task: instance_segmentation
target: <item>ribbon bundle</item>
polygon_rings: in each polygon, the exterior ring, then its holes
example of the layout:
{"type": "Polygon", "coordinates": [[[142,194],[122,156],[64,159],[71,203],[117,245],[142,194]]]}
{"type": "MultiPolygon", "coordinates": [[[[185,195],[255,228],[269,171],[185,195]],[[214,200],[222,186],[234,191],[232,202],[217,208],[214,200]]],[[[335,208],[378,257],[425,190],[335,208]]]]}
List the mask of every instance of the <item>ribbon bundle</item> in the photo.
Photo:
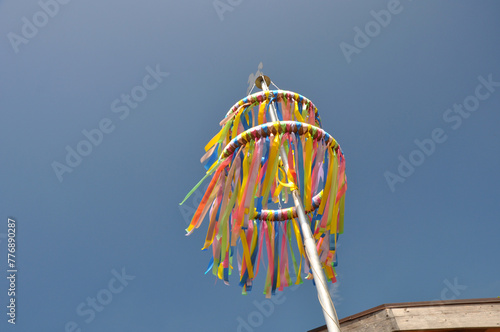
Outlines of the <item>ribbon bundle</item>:
{"type": "Polygon", "coordinates": [[[188,235],[198,228],[208,213],[209,224],[203,250],[212,247],[212,256],[208,270],[228,284],[235,262],[239,272],[239,283],[245,293],[250,290],[262,264],[267,266],[264,293],[268,296],[292,284],[302,283],[301,272],[307,273],[307,280],[312,278],[308,260],[305,253],[295,207],[281,208],[281,203],[288,204],[293,190],[299,190],[327,279],[335,283],[336,252],[338,235],[343,232],[344,201],[346,188],[345,161],[343,153],[336,141],[320,127],[321,122],[316,107],[306,98],[290,91],[277,90],[256,93],[236,103],[221,122],[222,129],[205,147],[206,153],[202,160],[208,170],[206,175],[186,197],[184,201],[199,187],[205,178],[213,176],[187,230],[188,235]],[[274,101],[280,122],[267,122],[269,106],[274,101]],[[289,169],[285,171],[280,158],[287,158],[289,169]],[[298,250],[298,259],[293,248],[296,243],[298,250]],[[281,145],[286,153],[280,155],[281,145]],[[297,277],[293,283],[292,276],[297,277]]]}

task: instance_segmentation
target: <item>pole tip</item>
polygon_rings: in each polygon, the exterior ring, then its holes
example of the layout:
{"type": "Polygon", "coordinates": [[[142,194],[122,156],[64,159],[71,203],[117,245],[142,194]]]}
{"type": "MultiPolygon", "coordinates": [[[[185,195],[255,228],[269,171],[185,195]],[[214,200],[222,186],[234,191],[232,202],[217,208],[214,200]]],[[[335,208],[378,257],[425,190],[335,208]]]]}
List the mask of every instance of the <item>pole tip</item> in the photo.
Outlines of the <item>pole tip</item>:
{"type": "Polygon", "coordinates": [[[271,81],[269,77],[264,75],[260,75],[255,81],[255,86],[256,84],[257,88],[262,89],[262,81],[265,80],[266,85],[269,87],[271,83],[271,81]]]}

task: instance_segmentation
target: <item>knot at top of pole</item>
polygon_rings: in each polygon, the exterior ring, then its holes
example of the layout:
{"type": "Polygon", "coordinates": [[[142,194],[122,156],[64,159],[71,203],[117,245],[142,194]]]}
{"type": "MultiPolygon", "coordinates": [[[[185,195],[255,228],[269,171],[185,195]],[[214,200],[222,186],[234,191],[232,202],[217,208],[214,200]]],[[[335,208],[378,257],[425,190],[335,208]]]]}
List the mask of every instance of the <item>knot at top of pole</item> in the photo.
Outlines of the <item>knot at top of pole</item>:
{"type": "Polygon", "coordinates": [[[260,75],[255,81],[255,85],[260,89],[264,89],[262,87],[262,83],[264,79],[267,86],[268,87],[269,87],[271,83],[271,81],[269,77],[264,75],[260,75]]]}

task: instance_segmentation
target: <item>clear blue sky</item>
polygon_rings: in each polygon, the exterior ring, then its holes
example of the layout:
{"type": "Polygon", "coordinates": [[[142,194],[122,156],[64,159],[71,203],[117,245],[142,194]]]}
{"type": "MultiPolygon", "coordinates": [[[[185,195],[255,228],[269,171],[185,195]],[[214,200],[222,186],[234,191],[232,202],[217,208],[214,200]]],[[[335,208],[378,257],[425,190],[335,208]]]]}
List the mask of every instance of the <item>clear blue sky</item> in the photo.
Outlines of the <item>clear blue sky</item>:
{"type": "MultiPolygon", "coordinates": [[[[243,297],[236,281],[229,287],[204,274],[210,253],[200,251],[207,226],[185,238],[186,212],[177,205],[205,172],[199,161],[205,144],[218,130],[218,124],[230,106],[247,94],[248,78],[259,66],[280,88],[295,91],[311,99],[319,109],[325,129],[337,139],[346,154],[348,183],[344,234],[340,238],[338,286],[331,289],[341,318],[383,303],[500,296],[500,217],[500,133],[500,43],[500,4],[495,1],[270,1],[228,0],[210,1],[42,1],[45,13],[37,0],[0,2],[0,276],[0,331],[70,331],[77,326],[83,331],[305,331],[325,323],[311,282],[286,292],[261,314],[262,286],[243,297]],[[7,324],[7,216],[17,218],[17,326],[7,324]],[[86,301],[99,298],[94,307],[86,301]]],[[[193,199],[185,207],[194,207],[193,199]]]]}

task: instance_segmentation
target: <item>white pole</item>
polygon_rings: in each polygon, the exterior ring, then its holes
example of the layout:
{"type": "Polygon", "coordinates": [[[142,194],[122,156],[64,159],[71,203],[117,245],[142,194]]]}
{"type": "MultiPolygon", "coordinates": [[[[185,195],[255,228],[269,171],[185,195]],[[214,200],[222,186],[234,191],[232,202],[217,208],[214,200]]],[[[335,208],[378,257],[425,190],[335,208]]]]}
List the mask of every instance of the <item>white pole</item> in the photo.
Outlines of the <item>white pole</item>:
{"type": "MultiPolygon", "coordinates": [[[[299,189],[293,189],[292,194],[297,212],[297,213],[303,236],[303,241],[309,262],[311,266],[313,275],[316,285],[316,287],[326,323],[327,328],[329,332],[340,332],[338,318],[326,285],[327,285],[326,280],[319,258],[316,247],[309,224],[306,217],[304,207],[300,197],[299,189]]],[[[256,81],[257,86],[261,85],[262,91],[269,91],[268,85],[270,81],[268,77],[264,76],[260,76],[256,81]]],[[[287,174],[289,168],[287,155],[283,146],[280,146],[280,152],[281,160],[287,174]]],[[[270,116],[272,121],[275,122],[279,121],[276,110],[272,102],[270,105],[270,116]]]]}

